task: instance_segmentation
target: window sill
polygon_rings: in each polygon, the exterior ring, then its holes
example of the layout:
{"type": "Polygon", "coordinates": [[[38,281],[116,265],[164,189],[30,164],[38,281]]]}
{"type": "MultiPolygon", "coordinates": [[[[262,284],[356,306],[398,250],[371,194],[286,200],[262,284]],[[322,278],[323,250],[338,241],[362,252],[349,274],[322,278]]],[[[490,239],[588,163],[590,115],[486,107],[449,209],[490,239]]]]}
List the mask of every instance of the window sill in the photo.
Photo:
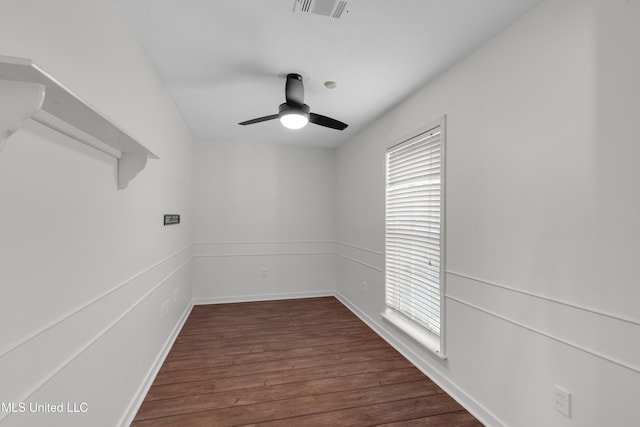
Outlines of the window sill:
{"type": "Polygon", "coordinates": [[[440,351],[440,338],[432,334],[396,313],[391,310],[387,310],[381,314],[381,317],[398,329],[410,337],[410,338],[423,347],[432,352],[441,359],[446,360],[447,356],[440,351]]]}

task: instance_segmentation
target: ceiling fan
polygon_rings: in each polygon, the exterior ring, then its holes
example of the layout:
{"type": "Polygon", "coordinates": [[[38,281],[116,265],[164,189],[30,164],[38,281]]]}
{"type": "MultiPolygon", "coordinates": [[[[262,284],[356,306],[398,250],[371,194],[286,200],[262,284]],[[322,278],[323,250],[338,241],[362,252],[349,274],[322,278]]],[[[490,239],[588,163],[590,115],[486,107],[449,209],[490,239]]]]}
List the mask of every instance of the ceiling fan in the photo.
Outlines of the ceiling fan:
{"type": "Polygon", "coordinates": [[[344,130],[348,125],[335,119],[310,112],[310,107],[304,103],[304,90],[302,78],[299,74],[292,73],[287,75],[285,90],[285,96],[286,102],[279,106],[279,113],[267,116],[257,118],[238,123],[241,125],[249,125],[279,118],[282,124],[286,127],[292,129],[299,129],[305,126],[309,122],[322,126],[338,130],[344,130]]]}

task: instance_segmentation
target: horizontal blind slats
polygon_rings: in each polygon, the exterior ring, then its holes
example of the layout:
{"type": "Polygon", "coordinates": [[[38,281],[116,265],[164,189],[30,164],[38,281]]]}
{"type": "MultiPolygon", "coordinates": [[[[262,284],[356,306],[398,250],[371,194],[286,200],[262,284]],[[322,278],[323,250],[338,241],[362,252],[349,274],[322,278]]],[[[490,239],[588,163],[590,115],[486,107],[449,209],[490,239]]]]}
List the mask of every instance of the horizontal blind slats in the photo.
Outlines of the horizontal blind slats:
{"type": "Polygon", "coordinates": [[[387,153],[386,192],[386,234],[385,239],[386,249],[385,264],[386,287],[385,296],[387,305],[438,335],[440,331],[440,299],[441,203],[442,145],[440,127],[392,148],[387,153]]]}

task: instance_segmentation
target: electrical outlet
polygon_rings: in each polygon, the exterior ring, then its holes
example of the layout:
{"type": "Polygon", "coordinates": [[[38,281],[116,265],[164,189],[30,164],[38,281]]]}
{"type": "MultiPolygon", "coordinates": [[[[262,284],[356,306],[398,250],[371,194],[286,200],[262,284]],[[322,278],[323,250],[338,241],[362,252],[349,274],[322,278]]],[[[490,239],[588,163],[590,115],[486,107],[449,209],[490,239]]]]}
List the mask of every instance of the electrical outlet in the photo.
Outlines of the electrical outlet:
{"type": "Polygon", "coordinates": [[[261,277],[263,278],[267,278],[268,276],[268,270],[266,268],[262,268],[261,271],[261,277]]]}
{"type": "Polygon", "coordinates": [[[367,283],[368,282],[364,281],[361,283],[361,287],[362,293],[367,293],[368,287],[367,283]]]}
{"type": "Polygon", "coordinates": [[[179,290],[179,288],[175,288],[173,292],[173,302],[176,303],[177,303],[178,296],[179,290]]]}
{"type": "Polygon", "coordinates": [[[557,385],[555,387],[555,408],[560,412],[570,418],[571,410],[571,393],[557,385]]]}

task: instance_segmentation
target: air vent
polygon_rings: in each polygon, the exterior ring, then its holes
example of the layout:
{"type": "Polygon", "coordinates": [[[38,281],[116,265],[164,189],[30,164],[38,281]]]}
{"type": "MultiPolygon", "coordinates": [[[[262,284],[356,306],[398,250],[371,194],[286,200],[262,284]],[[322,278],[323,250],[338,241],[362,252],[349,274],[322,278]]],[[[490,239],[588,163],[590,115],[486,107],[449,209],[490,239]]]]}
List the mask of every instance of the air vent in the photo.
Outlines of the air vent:
{"type": "Polygon", "coordinates": [[[320,15],[337,19],[341,18],[343,14],[349,12],[346,8],[348,2],[341,0],[294,0],[293,13],[301,13],[305,14],[308,13],[320,15]]]}

